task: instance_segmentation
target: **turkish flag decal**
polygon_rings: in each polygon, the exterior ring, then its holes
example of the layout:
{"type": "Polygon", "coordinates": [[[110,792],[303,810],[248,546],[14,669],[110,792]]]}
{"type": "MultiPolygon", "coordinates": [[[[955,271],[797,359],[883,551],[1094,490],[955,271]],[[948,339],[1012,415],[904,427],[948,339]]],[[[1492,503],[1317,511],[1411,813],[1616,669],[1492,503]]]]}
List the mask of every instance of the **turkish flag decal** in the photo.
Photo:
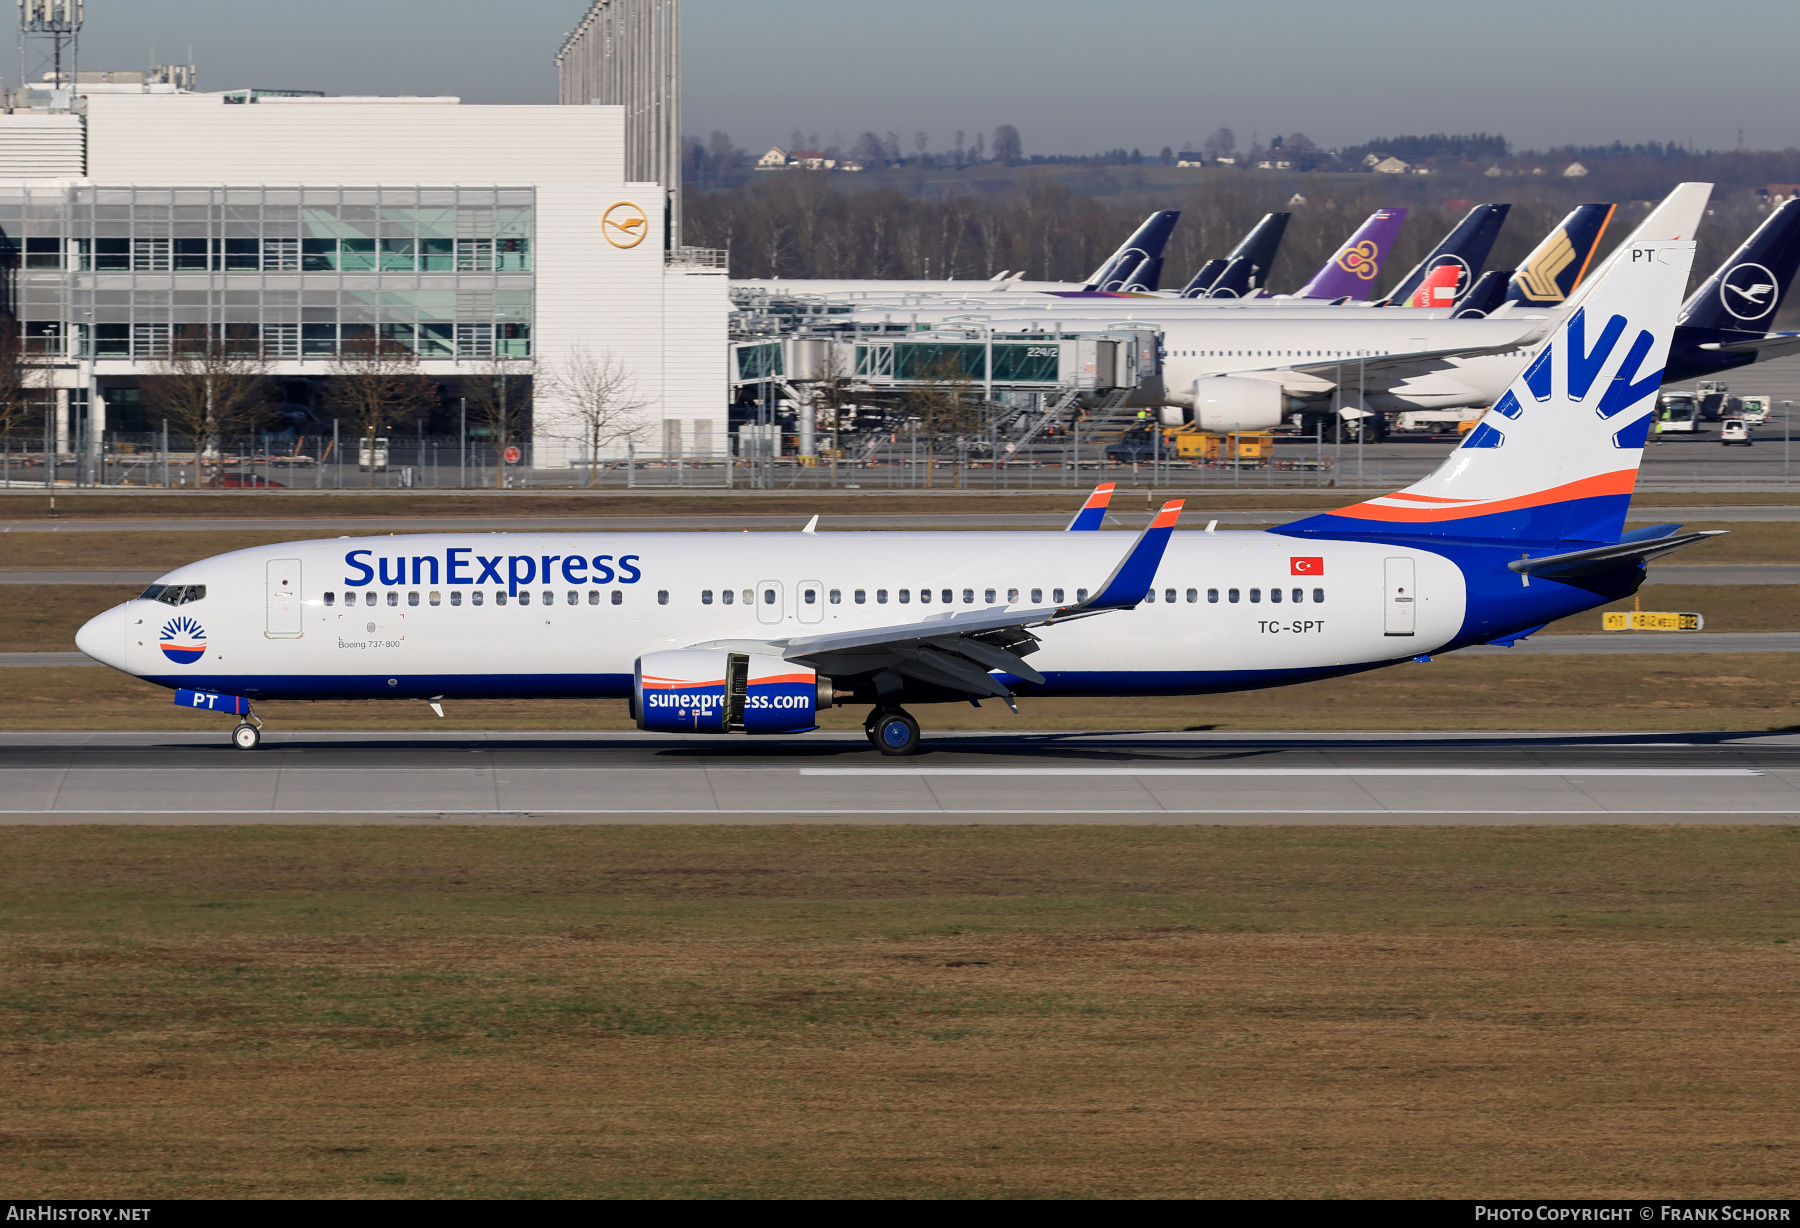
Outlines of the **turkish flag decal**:
{"type": "Polygon", "coordinates": [[[1290,557],[1291,574],[1298,576],[1323,576],[1323,557],[1290,557]]]}

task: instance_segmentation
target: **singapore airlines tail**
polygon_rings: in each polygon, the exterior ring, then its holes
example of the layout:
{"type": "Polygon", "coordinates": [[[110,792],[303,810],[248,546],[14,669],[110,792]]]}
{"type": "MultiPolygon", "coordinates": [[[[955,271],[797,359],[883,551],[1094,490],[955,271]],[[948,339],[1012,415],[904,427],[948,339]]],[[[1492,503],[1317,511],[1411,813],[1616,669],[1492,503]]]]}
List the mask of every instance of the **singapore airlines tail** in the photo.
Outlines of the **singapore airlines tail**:
{"type": "Polygon", "coordinates": [[[1495,406],[1435,473],[1402,491],[1287,525],[1283,532],[1513,540],[1523,543],[1619,543],[1694,251],[1692,241],[1648,241],[1633,243],[1537,351],[1495,406]]]}

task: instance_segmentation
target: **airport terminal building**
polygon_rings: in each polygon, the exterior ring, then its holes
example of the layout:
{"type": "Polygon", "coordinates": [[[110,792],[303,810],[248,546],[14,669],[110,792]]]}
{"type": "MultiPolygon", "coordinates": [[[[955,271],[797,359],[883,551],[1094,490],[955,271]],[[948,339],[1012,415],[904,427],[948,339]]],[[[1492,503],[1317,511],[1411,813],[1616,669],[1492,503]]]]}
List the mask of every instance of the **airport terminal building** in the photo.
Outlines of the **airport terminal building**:
{"type": "Polygon", "coordinates": [[[0,122],[0,230],[8,256],[10,309],[52,374],[62,443],[111,431],[154,430],[136,409],[138,383],[180,332],[198,325],[257,339],[273,375],[303,387],[324,380],[341,347],[374,337],[405,346],[445,389],[498,368],[535,381],[533,460],[541,468],[582,462],[580,435],[552,393],[558,373],[584,353],[629,372],[640,456],[675,448],[695,457],[726,449],[728,295],[724,254],[670,246],[664,186],[625,180],[624,107],[600,105],[464,105],[452,97],[339,97],[193,92],[163,83],[84,73],[74,90],[13,91],[0,122]]]}

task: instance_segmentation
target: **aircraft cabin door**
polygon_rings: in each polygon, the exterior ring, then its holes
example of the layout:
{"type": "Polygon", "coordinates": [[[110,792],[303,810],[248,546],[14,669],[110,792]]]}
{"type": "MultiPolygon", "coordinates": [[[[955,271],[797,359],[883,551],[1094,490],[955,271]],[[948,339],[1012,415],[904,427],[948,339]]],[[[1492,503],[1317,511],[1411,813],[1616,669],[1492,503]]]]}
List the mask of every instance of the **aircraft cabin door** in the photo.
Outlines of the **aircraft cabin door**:
{"type": "Polygon", "coordinates": [[[757,583],[755,592],[757,617],[760,623],[769,624],[778,624],[783,621],[785,614],[782,585],[779,581],[765,580],[757,583]]]}
{"type": "Polygon", "coordinates": [[[266,566],[266,635],[270,638],[298,638],[303,634],[302,610],[301,561],[297,559],[278,559],[269,561],[266,566]]]}
{"type": "Polygon", "coordinates": [[[1384,612],[1384,633],[1388,636],[1411,636],[1415,634],[1416,612],[1415,561],[1411,558],[1390,557],[1384,560],[1385,593],[1384,612]]]}
{"type": "Polygon", "coordinates": [[[802,581],[797,584],[797,599],[796,614],[799,621],[803,623],[819,623],[823,621],[825,597],[822,585],[817,581],[802,581]]]}

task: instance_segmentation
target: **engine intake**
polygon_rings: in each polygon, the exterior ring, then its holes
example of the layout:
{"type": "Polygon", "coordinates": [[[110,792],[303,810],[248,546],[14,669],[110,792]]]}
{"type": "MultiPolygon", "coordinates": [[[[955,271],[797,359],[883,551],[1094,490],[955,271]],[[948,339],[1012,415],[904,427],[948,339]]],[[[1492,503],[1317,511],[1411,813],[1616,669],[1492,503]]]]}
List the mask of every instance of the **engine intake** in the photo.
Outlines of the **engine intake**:
{"type": "Polygon", "coordinates": [[[816,728],[816,711],[833,705],[834,693],[830,679],[820,679],[815,671],[775,656],[704,649],[683,649],[644,654],[635,665],[633,709],[638,727],[645,731],[693,733],[795,733],[816,728]]]}
{"type": "Polygon", "coordinates": [[[1220,432],[1269,429],[1281,425],[1286,399],[1280,384],[1259,379],[1225,376],[1199,378],[1193,385],[1193,421],[1203,430],[1220,432]]]}

